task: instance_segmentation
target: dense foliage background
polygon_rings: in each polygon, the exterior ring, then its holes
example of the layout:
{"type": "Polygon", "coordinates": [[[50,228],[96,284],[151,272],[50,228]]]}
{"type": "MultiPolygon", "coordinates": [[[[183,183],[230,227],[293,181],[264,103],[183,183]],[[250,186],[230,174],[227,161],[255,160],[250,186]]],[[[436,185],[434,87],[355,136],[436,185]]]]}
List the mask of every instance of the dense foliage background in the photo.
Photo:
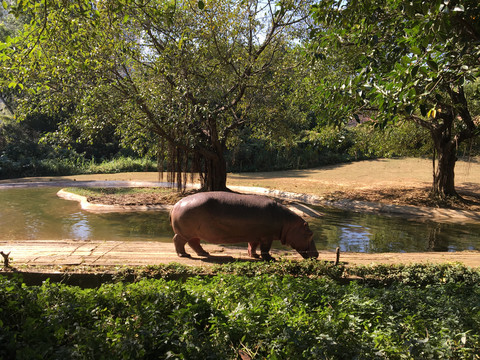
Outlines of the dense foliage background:
{"type": "MultiPolygon", "coordinates": [[[[354,126],[309,128],[300,131],[291,142],[273,142],[254,135],[247,131],[242,134],[239,142],[226,153],[228,172],[245,172],[298,169],[350,161],[384,157],[386,158],[403,156],[432,157],[432,146],[430,137],[427,131],[411,123],[405,122],[400,126],[381,128],[366,124],[354,126]]],[[[0,118],[0,178],[10,178],[30,176],[42,176],[69,175],[85,173],[107,173],[127,171],[156,171],[157,157],[122,147],[114,132],[105,132],[97,134],[98,138],[95,142],[78,142],[76,137],[60,136],[56,131],[56,118],[37,115],[20,122],[10,117],[4,116],[0,118]]],[[[480,155],[480,147],[473,141],[459,147],[459,155],[465,157],[480,155]]]]}

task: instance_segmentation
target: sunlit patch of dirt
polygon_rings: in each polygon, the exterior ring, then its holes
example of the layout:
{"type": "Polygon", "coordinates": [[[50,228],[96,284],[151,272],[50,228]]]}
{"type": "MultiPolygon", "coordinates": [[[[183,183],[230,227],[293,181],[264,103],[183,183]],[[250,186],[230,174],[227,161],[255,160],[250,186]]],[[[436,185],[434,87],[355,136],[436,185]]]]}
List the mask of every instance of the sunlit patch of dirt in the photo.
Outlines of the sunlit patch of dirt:
{"type": "Polygon", "coordinates": [[[385,203],[385,204],[406,205],[440,208],[446,208],[460,210],[480,211],[480,195],[470,194],[460,194],[462,198],[454,198],[440,199],[432,196],[430,188],[411,187],[405,188],[377,188],[359,189],[352,189],[343,191],[335,191],[325,196],[325,198],[332,201],[345,199],[363,201],[385,203]]]}
{"type": "MultiPolygon", "coordinates": [[[[399,205],[406,205],[463,210],[480,211],[480,195],[476,195],[471,193],[465,193],[461,194],[461,199],[450,198],[446,199],[440,199],[433,197],[429,187],[404,187],[400,188],[386,187],[376,187],[368,188],[364,187],[362,188],[353,188],[346,190],[337,190],[326,194],[323,198],[332,201],[344,200],[345,199],[399,205]]],[[[169,191],[137,193],[119,193],[111,192],[88,197],[89,203],[100,204],[129,206],[144,205],[163,205],[168,204],[172,205],[185,196],[199,191],[197,190],[190,190],[185,192],[169,191]]]]}

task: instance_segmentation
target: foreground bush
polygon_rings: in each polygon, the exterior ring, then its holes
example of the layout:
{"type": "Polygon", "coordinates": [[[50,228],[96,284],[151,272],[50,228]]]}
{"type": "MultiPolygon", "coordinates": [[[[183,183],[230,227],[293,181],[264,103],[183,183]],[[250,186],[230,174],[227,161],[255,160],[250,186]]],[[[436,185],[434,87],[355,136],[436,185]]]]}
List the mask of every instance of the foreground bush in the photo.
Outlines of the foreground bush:
{"type": "MultiPolygon", "coordinates": [[[[169,281],[162,279],[142,279],[132,285],[121,282],[103,285],[98,289],[86,289],[47,282],[40,286],[26,286],[18,279],[0,278],[0,359],[239,359],[242,352],[243,357],[277,359],[475,359],[480,352],[480,291],[477,272],[458,266],[440,268],[437,273],[427,266],[413,267],[380,267],[377,276],[374,268],[360,268],[360,273],[370,278],[389,278],[388,287],[361,280],[342,284],[325,276],[285,275],[286,264],[262,266],[256,274],[234,275],[235,268],[217,269],[214,276],[192,276],[183,281],[169,281]],[[405,276],[409,272],[425,272],[428,279],[421,282],[391,281],[397,271],[405,276]],[[461,268],[470,274],[460,281],[461,268]],[[279,267],[283,275],[275,274],[274,267],[279,267]],[[440,278],[432,273],[442,274],[440,278]]],[[[310,266],[294,266],[293,273],[310,266]]]]}

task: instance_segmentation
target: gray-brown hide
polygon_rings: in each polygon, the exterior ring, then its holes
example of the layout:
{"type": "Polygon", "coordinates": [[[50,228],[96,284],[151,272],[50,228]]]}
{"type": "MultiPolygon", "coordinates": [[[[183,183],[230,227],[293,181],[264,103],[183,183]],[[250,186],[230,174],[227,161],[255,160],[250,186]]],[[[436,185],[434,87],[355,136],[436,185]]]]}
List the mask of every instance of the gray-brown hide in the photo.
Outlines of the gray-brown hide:
{"type": "Polygon", "coordinates": [[[176,203],[170,214],[172,228],[175,234],[173,240],[177,254],[181,257],[189,257],[184,248],[186,243],[200,256],[210,256],[200,245],[200,240],[215,244],[230,244],[244,242],[248,242],[248,254],[252,257],[259,257],[256,250],[259,245],[262,258],[266,260],[272,259],[269,253],[273,240],[279,240],[295,249],[305,258],[318,257],[318,252],[312,239],[313,235],[306,222],[300,217],[282,205],[267,197],[255,195],[246,195],[227,192],[204,192],[188,196],[176,203]]]}

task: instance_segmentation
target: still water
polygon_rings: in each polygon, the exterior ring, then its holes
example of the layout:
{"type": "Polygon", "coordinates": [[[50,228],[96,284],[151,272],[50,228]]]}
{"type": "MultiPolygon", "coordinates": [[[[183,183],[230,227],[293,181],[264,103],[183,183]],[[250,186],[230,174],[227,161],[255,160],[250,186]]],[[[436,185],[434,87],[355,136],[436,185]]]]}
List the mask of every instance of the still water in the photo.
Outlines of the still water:
{"type": "MultiPolygon", "coordinates": [[[[168,212],[91,213],[81,210],[77,202],[60,199],[56,196],[57,188],[23,188],[21,189],[0,189],[0,240],[40,240],[44,239],[55,240],[65,239],[84,240],[120,240],[171,241],[173,234],[168,221],[168,212]]],[[[380,252],[454,251],[480,249],[480,225],[472,224],[450,224],[409,220],[398,217],[381,216],[318,208],[325,215],[319,219],[310,219],[309,224],[315,234],[316,245],[319,250],[334,250],[337,246],[343,251],[367,252],[371,253],[380,252]]]]}

